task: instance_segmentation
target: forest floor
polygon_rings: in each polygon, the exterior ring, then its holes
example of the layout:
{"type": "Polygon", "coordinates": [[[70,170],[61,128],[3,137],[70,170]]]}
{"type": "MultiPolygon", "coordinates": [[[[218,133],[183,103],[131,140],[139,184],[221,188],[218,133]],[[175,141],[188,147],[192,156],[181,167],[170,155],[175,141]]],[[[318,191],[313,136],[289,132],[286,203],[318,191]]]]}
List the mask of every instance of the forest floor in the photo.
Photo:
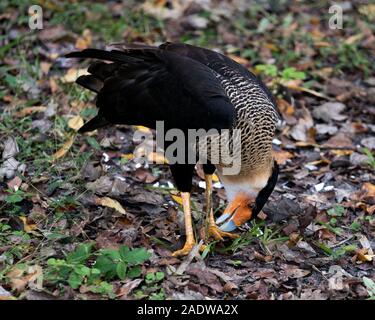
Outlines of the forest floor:
{"type": "MultiPolygon", "coordinates": [[[[366,299],[375,297],[374,249],[375,219],[375,6],[363,1],[343,1],[343,29],[329,28],[329,22],[333,15],[325,2],[281,1],[273,5],[250,4],[246,1],[187,1],[148,1],[140,5],[111,2],[37,1],[43,8],[43,30],[29,30],[28,6],[22,1],[7,0],[0,3],[0,148],[3,152],[0,162],[0,299],[366,299]],[[166,165],[150,163],[140,166],[133,160],[133,150],[139,142],[133,140],[134,131],[148,129],[128,126],[107,127],[86,135],[75,135],[76,130],[96,113],[93,94],[73,82],[85,70],[88,64],[61,57],[64,53],[88,47],[104,48],[104,44],[119,41],[159,44],[165,41],[179,41],[218,50],[255,72],[274,92],[283,119],[273,144],[274,153],[281,170],[277,185],[262,213],[240,231],[240,238],[223,242],[213,242],[203,254],[180,259],[171,257],[171,252],[181,246],[181,201],[166,165]]],[[[204,182],[201,171],[194,175],[193,214],[196,223],[204,212],[204,182]]],[[[226,204],[225,192],[219,182],[215,180],[214,201],[217,216],[226,204]]]]}

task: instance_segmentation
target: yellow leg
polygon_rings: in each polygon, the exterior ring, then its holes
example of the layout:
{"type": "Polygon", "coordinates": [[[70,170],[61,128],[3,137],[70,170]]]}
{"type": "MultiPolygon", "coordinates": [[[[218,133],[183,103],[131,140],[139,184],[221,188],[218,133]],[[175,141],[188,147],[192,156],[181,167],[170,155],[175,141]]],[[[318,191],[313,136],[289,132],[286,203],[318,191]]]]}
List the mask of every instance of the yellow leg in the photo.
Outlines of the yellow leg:
{"type": "Polygon", "coordinates": [[[235,238],[240,237],[236,234],[225,232],[223,231],[218,228],[215,222],[213,211],[212,202],[212,175],[208,175],[205,175],[206,189],[205,196],[206,194],[206,213],[207,229],[206,234],[208,237],[212,236],[215,240],[222,241],[224,237],[235,238]]]}
{"type": "Polygon", "coordinates": [[[171,256],[177,257],[181,256],[188,255],[194,246],[195,245],[195,241],[192,224],[192,220],[190,204],[190,193],[188,192],[182,192],[181,195],[184,214],[185,226],[186,240],[185,244],[183,248],[174,252],[171,256]]]}

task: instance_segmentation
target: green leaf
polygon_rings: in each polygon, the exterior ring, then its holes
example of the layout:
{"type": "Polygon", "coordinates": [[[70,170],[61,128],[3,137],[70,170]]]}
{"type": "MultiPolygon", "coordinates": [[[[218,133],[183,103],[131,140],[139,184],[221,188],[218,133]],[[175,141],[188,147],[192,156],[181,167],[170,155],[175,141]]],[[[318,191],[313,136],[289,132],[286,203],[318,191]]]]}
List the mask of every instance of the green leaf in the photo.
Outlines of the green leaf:
{"type": "Polygon", "coordinates": [[[69,285],[74,289],[77,289],[82,283],[84,278],[85,277],[81,275],[74,272],[73,272],[71,273],[70,274],[68,280],[69,285]]]}
{"type": "Polygon", "coordinates": [[[125,262],[122,261],[118,263],[116,267],[116,272],[118,276],[121,280],[124,280],[126,276],[127,266],[125,262]]]}
{"type": "Polygon", "coordinates": [[[95,267],[95,268],[99,269],[101,273],[108,275],[110,273],[112,274],[116,272],[116,265],[109,257],[105,255],[102,255],[98,257],[94,265],[95,267]]]}
{"type": "Polygon", "coordinates": [[[121,247],[120,250],[120,254],[123,261],[134,265],[143,263],[145,261],[152,255],[143,248],[138,248],[131,250],[127,251],[126,248],[121,247]]]}
{"type": "Polygon", "coordinates": [[[100,254],[108,257],[114,261],[119,261],[121,258],[119,251],[114,249],[102,249],[101,251],[100,249],[100,254]]]}
{"type": "Polygon", "coordinates": [[[270,65],[260,64],[255,67],[256,71],[257,71],[264,74],[268,76],[275,77],[277,76],[277,67],[274,65],[270,65]]]}
{"type": "Polygon", "coordinates": [[[100,270],[96,268],[92,268],[91,270],[91,274],[96,275],[98,275],[102,272],[100,270]]]}
{"type": "Polygon", "coordinates": [[[129,278],[136,278],[140,276],[142,272],[142,270],[140,266],[136,266],[132,268],[131,268],[128,273],[129,274],[127,274],[129,278]]]}
{"type": "Polygon", "coordinates": [[[5,202],[10,203],[17,203],[22,201],[23,199],[24,198],[20,195],[15,193],[16,194],[9,195],[5,197],[5,202]]]}
{"type": "Polygon", "coordinates": [[[160,281],[164,279],[165,275],[164,272],[156,272],[155,277],[156,281],[160,281]]]}
{"type": "Polygon", "coordinates": [[[145,282],[148,284],[152,283],[154,282],[156,278],[154,273],[150,272],[151,273],[147,273],[145,278],[145,282]]]}
{"type": "Polygon", "coordinates": [[[354,221],[350,226],[350,229],[354,231],[359,231],[361,229],[361,225],[358,221],[354,221]]]}
{"type": "Polygon", "coordinates": [[[90,256],[91,255],[91,251],[93,244],[91,243],[87,243],[89,244],[82,244],[77,247],[76,250],[68,254],[66,257],[67,262],[71,264],[77,264],[85,262],[90,256]]]}
{"type": "Polygon", "coordinates": [[[102,281],[100,284],[100,285],[90,287],[90,291],[94,293],[107,294],[111,296],[112,298],[113,290],[113,285],[112,285],[105,281],[102,281]]]}
{"type": "Polygon", "coordinates": [[[91,269],[85,266],[81,265],[79,266],[78,266],[74,268],[74,272],[82,276],[86,276],[90,274],[91,270],[91,269]]]}
{"type": "Polygon", "coordinates": [[[120,246],[119,251],[118,251],[122,260],[126,260],[126,257],[130,250],[129,247],[125,246],[120,246]]]}
{"type": "Polygon", "coordinates": [[[281,77],[286,80],[302,80],[306,78],[306,76],[304,72],[296,70],[294,67],[290,67],[283,70],[281,74],[281,77]]]}
{"type": "Polygon", "coordinates": [[[330,224],[333,225],[335,225],[337,223],[337,219],[335,218],[331,218],[330,220],[330,224]]]}

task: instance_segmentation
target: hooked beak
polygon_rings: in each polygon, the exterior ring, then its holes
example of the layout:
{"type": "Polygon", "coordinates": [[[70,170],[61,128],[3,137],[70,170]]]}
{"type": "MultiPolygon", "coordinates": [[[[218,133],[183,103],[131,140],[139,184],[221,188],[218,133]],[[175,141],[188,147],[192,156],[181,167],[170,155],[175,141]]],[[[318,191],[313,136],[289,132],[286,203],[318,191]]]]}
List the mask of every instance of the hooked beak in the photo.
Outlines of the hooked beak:
{"type": "Polygon", "coordinates": [[[235,205],[235,201],[233,201],[227,208],[221,216],[216,220],[216,224],[218,225],[219,229],[225,232],[230,232],[234,230],[250,219],[252,215],[252,209],[246,204],[248,203],[243,203],[235,205]]]}

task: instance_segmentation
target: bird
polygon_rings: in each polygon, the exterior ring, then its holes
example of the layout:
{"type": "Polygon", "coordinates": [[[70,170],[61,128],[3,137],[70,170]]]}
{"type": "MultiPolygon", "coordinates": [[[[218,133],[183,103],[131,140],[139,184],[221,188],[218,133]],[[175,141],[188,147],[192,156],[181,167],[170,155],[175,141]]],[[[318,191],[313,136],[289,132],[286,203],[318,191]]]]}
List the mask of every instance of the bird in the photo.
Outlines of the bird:
{"type": "MultiPolygon", "coordinates": [[[[114,43],[105,49],[88,48],[66,54],[65,58],[95,59],[88,67],[88,74],[77,78],[76,83],[96,93],[97,115],[82,126],[78,132],[83,133],[115,124],[139,125],[155,129],[157,121],[163,121],[166,129],[178,128],[185,133],[192,129],[217,130],[217,134],[205,145],[200,141],[193,146],[185,144],[187,150],[209,151],[203,169],[206,184],[205,199],[205,238],[220,240],[239,237],[234,230],[256,216],[262,209],[275,187],[279,172],[279,167],[272,154],[272,142],[280,115],[274,97],[264,83],[248,69],[225,55],[212,50],[182,43],[166,42],[158,46],[139,44],[114,43]],[[221,216],[215,220],[212,199],[212,178],[215,171],[226,192],[228,204],[221,216]],[[212,159],[212,154],[226,146],[232,146],[232,156],[236,151],[239,161],[239,169],[236,174],[225,174],[229,164],[219,157],[216,164],[212,159]],[[234,140],[234,132],[238,133],[239,140],[234,140]],[[221,132],[227,132],[226,139],[221,139],[225,135],[221,132]]],[[[182,248],[171,253],[176,257],[188,255],[197,243],[193,228],[190,201],[195,163],[184,162],[169,164],[172,175],[182,200],[186,239],[182,248]]]]}

